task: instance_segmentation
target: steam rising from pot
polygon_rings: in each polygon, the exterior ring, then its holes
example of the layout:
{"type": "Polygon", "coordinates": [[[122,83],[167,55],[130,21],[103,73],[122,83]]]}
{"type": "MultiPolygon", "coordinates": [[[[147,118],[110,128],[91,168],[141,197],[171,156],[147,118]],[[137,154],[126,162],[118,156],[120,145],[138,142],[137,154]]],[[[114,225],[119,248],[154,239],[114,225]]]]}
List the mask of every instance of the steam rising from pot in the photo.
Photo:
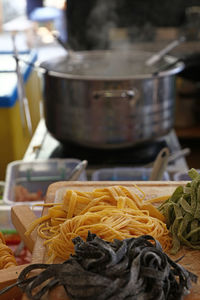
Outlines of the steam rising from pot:
{"type": "Polygon", "coordinates": [[[116,7],[116,1],[110,0],[97,0],[95,7],[94,7],[89,16],[89,18],[87,22],[87,30],[86,34],[87,38],[91,41],[91,44],[92,48],[101,49],[108,49],[109,47],[109,32],[111,28],[115,28],[116,26],[117,19],[117,15],[115,11],[116,7]]]}
{"type": "Polygon", "coordinates": [[[76,51],[84,50],[109,49],[110,45],[109,33],[111,28],[115,28],[118,20],[117,11],[116,13],[117,4],[116,0],[76,0],[69,0],[67,6],[67,17],[68,37],[69,47],[76,51]]]}

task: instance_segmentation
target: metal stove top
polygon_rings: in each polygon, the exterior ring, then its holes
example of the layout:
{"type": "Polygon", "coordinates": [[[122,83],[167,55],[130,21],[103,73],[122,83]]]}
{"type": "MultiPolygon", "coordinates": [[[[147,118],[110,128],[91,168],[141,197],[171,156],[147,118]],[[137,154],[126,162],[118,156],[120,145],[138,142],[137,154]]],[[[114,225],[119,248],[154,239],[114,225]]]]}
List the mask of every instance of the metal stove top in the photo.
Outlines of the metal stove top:
{"type": "Polygon", "coordinates": [[[44,119],[42,119],[39,124],[32,139],[24,156],[23,161],[29,161],[42,159],[59,158],[77,158],[81,160],[85,159],[88,160],[87,174],[89,179],[91,177],[91,173],[97,169],[109,167],[126,167],[141,166],[150,167],[156,156],[161,149],[162,148],[168,146],[171,154],[169,160],[167,170],[171,176],[176,172],[187,172],[188,166],[185,157],[189,152],[189,149],[181,149],[179,141],[174,130],[173,130],[167,135],[156,140],[156,141],[124,149],[109,150],[91,149],[71,144],[63,146],[61,143],[51,136],[46,127],[44,119]]]}

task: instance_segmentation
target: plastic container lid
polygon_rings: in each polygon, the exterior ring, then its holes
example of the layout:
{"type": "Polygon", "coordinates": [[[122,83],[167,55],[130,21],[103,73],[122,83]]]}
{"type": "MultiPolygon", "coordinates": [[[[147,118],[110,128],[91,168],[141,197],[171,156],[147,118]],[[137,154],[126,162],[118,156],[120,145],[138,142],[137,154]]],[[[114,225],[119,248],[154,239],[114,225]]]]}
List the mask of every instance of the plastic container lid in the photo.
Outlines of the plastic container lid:
{"type": "MultiPolygon", "coordinates": [[[[148,181],[152,170],[152,168],[132,168],[130,167],[126,168],[122,168],[119,167],[115,168],[106,168],[100,169],[94,172],[93,172],[91,180],[94,181],[148,181]]],[[[166,181],[170,180],[168,172],[164,172],[162,180],[166,181]]]]}

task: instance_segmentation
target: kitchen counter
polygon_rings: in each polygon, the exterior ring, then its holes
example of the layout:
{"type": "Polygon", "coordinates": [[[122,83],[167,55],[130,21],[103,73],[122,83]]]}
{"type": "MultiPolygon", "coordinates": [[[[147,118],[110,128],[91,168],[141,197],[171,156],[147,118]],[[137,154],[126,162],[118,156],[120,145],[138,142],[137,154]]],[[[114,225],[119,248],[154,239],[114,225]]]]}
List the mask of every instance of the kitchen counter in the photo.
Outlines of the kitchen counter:
{"type": "MultiPolygon", "coordinates": [[[[200,140],[200,126],[198,123],[198,125],[190,127],[182,128],[176,128],[176,132],[177,136],[181,139],[191,139],[189,140],[195,139],[200,140]]],[[[198,141],[197,142],[198,144],[198,141]]]]}
{"type": "MultiPolygon", "coordinates": [[[[186,160],[189,167],[190,168],[200,169],[200,137],[192,137],[190,136],[186,138],[184,137],[179,137],[180,145],[181,143],[182,148],[186,148],[185,147],[190,149],[190,154],[186,156],[186,160]]],[[[187,133],[187,130],[186,131],[187,133]]]]}

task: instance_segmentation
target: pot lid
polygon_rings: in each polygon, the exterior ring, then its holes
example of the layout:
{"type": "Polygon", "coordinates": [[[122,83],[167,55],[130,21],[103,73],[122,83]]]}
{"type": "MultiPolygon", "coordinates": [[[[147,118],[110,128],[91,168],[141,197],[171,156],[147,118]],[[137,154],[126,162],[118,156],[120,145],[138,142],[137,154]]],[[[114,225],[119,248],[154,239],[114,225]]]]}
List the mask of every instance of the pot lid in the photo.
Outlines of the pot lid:
{"type": "Polygon", "coordinates": [[[158,62],[152,66],[148,66],[145,62],[154,54],[148,52],[128,51],[110,50],[112,51],[103,50],[98,51],[91,51],[73,52],[71,51],[67,54],[41,63],[41,67],[44,68],[53,75],[73,79],[88,79],[92,80],[99,79],[103,80],[110,79],[108,80],[120,79],[118,80],[127,79],[135,79],[152,77],[152,75],[166,65],[172,66],[163,72],[159,72],[156,76],[164,76],[180,72],[183,68],[183,63],[179,63],[175,64],[177,58],[167,55],[158,62]]]}

